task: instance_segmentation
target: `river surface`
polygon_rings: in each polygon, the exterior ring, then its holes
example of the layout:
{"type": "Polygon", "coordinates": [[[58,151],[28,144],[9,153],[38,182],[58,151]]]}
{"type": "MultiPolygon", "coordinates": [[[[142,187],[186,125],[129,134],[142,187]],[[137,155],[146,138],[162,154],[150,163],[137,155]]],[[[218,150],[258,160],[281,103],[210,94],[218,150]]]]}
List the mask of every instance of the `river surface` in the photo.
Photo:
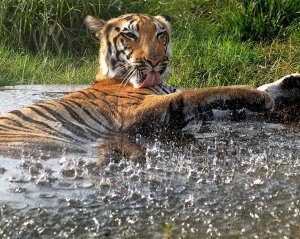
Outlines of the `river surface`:
{"type": "MultiPolygon", "coordinates": [[[[142,162],[131,161],[121,155],[111,156],[111,160],[100,166],[98,164],[98,145],[90,145],[87,154],[69,154],[47,160],[32,159],[21,156],[17,159],[11,159],[0,156],[0,238],[169,238],[300,238],[300,157],[299,148],[300,132],[298,123],[288,125],[267,123],[262,121],[225,122],[217,121],[188,127],[185,131],[188,139],[174,140],[170,138],[162,140],[155,138],[151,140],[136,138],[146,150],[146,159],[142,162]]],[[[83,86],[21,86],[0,88],[0,114],[29,104],[61,97],[67,92],[82,88],[83,86]]]]}

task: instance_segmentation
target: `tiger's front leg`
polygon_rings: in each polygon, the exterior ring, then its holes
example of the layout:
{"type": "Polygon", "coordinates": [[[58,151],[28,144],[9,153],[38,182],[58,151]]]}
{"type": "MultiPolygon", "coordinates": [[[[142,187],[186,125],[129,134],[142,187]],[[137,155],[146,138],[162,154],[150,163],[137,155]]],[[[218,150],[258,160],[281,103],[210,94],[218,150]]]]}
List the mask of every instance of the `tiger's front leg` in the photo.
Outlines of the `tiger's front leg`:
{"type": "Polygon", "coordinates": [[[165,129],[173,128],[180,129],[186,126],[189,122],[198,118],[203,113],[213,109],[224,110],[235,110],[245,108],[251,111],[259,112],[272,111],[274,104],[274,100],[265,92],[246,86],[229,86],[227,87],[218,87],[189,90],[166,95],[156,96],[152,95],[145,98],[140,106],[135,110],[131,119],[135,119],[135,121],[139,127],[148,128],[152,125],[157,125],[167,128],[165,129]]]}
{"type": "Polygon", "coordinates": [[[258,90],[249,86],[229,86],[225,87],[218,87],[208,88],[193,90],[182,92],[184,98],[187,106],[193,106],[196,102],[197,111],[201,112],[213,109],[224,110],[236,110],[240,109],[245,108],[251,111],[258,112],[263,112],[268,111],[273,109],[274,105],[274,100],[266,93],[258,90]],[[191,98],[191,92],[195,96],[191,98]]]}

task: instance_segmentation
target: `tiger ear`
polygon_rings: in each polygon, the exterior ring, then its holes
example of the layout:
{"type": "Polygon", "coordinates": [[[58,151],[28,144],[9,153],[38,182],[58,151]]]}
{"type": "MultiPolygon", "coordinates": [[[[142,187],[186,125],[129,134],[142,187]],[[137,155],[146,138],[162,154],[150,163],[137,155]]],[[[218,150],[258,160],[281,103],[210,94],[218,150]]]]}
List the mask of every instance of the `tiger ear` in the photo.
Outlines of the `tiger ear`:
{"type": "Polygon", "coordinates": [[[101,40],[101,29],[106,25],[106,21],[105,21],[101,19],[88,14],[88,15],[85,16],[84,21],[86,25],[91,31],[95,33],[96,37],[100,40],[101,40]]]}
{"type": "Polygon", "coordinates": [[[165,14],[160,14],[156,16],[155,17],[155,18],[165,24],[165,25],[170,32],[170,28],[171,18],[169,15],[165,14]]]}
{"type": "Polygon", "coordinates": [[[169,15],[165,14],[160,14],[156,17],[161,17],[162,18],[166,21],[170,23],[171,23],[171,17],[169,15]]]}

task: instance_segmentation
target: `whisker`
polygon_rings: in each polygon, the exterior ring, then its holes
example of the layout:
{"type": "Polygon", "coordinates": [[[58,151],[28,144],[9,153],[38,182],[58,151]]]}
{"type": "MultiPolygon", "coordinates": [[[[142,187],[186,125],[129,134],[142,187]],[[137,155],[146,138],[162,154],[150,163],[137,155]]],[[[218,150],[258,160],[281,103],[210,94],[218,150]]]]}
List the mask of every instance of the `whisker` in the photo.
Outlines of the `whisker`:
{"type": "Polygon", "coordinates": [[[129,84],[130,79],[132,76],[136,71],[134,68],[132,69],[131,69],[127,72],[121,77],[123,78],[120,85],[117,89],[117,93],[119,91],[121,86],[124,86],[125,89],[125,86],[128,82],[129,84]]]}

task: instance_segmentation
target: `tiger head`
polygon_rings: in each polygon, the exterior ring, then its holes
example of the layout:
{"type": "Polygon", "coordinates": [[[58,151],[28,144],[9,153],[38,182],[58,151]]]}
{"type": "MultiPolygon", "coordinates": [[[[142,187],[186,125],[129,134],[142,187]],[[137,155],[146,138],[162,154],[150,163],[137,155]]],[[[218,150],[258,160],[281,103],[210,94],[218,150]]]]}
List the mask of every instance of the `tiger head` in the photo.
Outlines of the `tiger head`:
{"type": "Polygon", "coordinates": [[[170,17],[163,14],[156,16],[151,16],[143,14],[128,14],[106,21],[90,15],[85,16],[85,23],[91,31],[95,33],[100,42],[100,73],[101,77],[117,79],[123,82],[129,83],[136,88],[148,87],[158,85],[169,75],[169,59],[171,55],[170,40],[170,17]]]}

